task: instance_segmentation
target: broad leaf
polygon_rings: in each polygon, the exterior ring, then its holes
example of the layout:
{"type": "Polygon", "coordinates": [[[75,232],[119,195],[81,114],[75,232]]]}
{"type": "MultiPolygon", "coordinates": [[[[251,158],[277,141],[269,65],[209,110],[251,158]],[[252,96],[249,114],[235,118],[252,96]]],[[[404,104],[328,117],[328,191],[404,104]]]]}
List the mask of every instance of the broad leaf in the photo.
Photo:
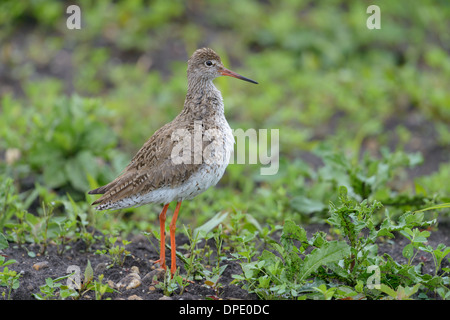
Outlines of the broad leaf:
{"type": "Polygon", "coordinates": [[[301,272],[300,280],[304,280],[312,273],[317,270],[320,266],[325,265],[329,263],[336,262],[342,259],[350,254],[350,247],[347,243],[340,241],[332,241],[325,244],[320,248],[316,249],[310,254],[305,257],[303,266],[301,272]]]}

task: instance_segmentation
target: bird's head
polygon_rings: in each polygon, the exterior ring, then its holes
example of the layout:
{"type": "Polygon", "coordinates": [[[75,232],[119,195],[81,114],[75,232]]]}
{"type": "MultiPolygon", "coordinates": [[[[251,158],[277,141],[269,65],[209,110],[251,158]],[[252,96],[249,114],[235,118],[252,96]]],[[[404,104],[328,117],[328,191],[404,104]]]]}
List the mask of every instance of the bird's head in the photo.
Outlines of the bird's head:
{"type": "Polygon", "coordinates": [[[229,76],[246,81],[257,84],[257,82],[243,76],[224,67],[221,60],[220,56],[210,48],[203,48],[195,51],[188,61],[188,77],[200,79],[212,80],[220,76],[229,76]]]}

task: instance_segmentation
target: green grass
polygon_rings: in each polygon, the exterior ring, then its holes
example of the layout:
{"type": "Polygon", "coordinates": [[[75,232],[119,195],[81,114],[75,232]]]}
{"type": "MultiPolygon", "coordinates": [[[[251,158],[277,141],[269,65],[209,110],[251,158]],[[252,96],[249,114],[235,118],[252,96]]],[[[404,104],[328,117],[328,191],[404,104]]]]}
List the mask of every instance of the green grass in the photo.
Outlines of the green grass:
{"type": "MultiPolygon", "coordinates": [[[[151,134],[181,111],[186,89],[186,58],[198,47],[206,44],[216,50],[228,67],[261,83],[257,86],[226,78],[215,80],[224,97],[227,118],[234,129],[279,129],[280,167],[275,176],[260,176],[260,165],[231,164],[218,186],[189,202],[184,202],[178,232],[185,226],[191,241],[191,260],[184,261],[189,278],[201,277],[219,291],[221,267],[232,252],[244,271],[235,281],[264,298],[326,298],[365,297],[373,299],[398,296],[406,298],[431,291],[448,300],[448,272],[438,267],[446,259],[446,247],[429,248],[419,239],[428,238],[418,228],[426,221],[448,219],[448,206],[423,212],[424,220],[401,223],[407,217],[418,217],[418,210],[450,202],[449,175],[450,77],[448,19],[450,7],[440,2],[422,1],[420,5],[381,1],[382,29],[369,31],[365,26],[367,2],[356,1],[267,1],[196,2],[166,1],[79,1],[83,19],[82,31],[72,31],[65,28],[64,3],[44,0],[27,5],[13,0],[0,3],[2,53],[0,59],[6,75],[0,98],[0,238],[17,245],[35,243],[44,254],[49,243],[55,242],[61,255],[74,243],[82,239],[90,249],[94,243],[104,243],[106,254],[115,255],[121,263],[121,246],[107,245],[105,236],[126,236],[134,232],[157,233],[158,204],[106,214],[96,213],[89,204],[96,198],[85,192],[112,180],[151,134]],[[403,252],[409,263],[402,265],[376,253],[372,243],[391,228],[411,241],[403,252]],[[363,285],[371,275],[358,255],[364,255],[385,274],[402,274],[403,279],[382,278],[382,288],[369,291],[363,285]],[[421,273],[414,258],[419,250],[433,254],[437,273],[429,278],[421,273]],[[330,223],[331,242],[321,233],[305,239],[301,226],[310,223],[330,223]],[[198,239],[214,238],[219,247],[197,249],[198,239]],[[424,176],[411,176],[420,165],[434,169],[424,176]],[[288,261],[293,268],[280,274],[280,264],[288,261]],[[205,226],[201,238],[194,239],[197,226],[205,226]],[[361,229],[371,233],[370,237],[355,238],[361,229]],[[215,261],[210,261],[214,250],[222,250],[215,261]],[[204,265],[213,263],[215,270],[206,269],[204,265]],[[103,236],[96,235],[88,226],[100,231],[103,236]],[[343,185],[347,191],[347,199],[340,191],[343,185]],[[254,252],[266,252],[258,259],[254,252]],[[332,276],[341,279],[337,286],[332,276]]],[[[4,284],[12,289],[17,284],[5,278],[4,284]]],[[[175,281],[167,286],[188,284],[175,281]]],[[[57,286],[45,288],[51,294],[57,286]]]]}

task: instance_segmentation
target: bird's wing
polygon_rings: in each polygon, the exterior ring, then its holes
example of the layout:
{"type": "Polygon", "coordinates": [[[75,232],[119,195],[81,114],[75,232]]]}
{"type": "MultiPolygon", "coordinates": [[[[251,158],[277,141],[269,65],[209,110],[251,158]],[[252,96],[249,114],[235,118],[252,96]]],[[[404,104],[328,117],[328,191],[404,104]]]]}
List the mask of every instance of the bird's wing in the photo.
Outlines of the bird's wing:
{"type": "MultiPolygon", "coordinates": [[[[133,158],[130,163],[116,179],[106,185],[90,191],[89,194],[103,194],[103,196],[96,200],[92,205],[98,205],[116,202],[135,194],[145,194],[151,191],[168,186],[175,187],[181,184],[191,176],[201,164],[190,161],[183,163],[174,164],[172,154],[173,149],[180,141],[173,138],[173,132],[178,128],[189,128],[189,126],[181,124],[175,125],[169,123],[157,130],[154,134],[141,148],[133,158]]],[[[192,159],[194,151],[191,147],[192,159]]],[[[190,132],[183,132],[188,134],[190,132]]]]}

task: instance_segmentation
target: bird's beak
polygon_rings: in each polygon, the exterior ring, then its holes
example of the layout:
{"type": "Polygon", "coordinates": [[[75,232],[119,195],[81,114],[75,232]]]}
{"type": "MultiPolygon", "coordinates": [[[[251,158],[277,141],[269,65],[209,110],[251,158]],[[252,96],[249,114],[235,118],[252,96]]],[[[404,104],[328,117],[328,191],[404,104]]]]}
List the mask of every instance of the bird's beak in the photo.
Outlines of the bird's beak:
{"type": "Polygon", "coordinates": [[[221,75],[233,77],[239,79],[250,82],[256,84],[258,84],[259,83],[255,81],[245,77],[237,73],[225,68],[226,67],[221,67],[219,71],[221,75]]]}

